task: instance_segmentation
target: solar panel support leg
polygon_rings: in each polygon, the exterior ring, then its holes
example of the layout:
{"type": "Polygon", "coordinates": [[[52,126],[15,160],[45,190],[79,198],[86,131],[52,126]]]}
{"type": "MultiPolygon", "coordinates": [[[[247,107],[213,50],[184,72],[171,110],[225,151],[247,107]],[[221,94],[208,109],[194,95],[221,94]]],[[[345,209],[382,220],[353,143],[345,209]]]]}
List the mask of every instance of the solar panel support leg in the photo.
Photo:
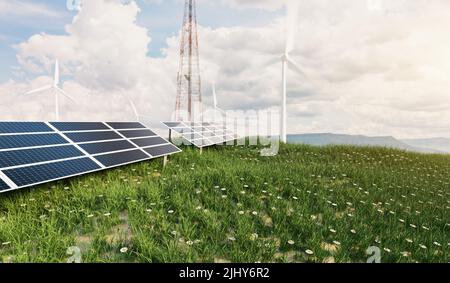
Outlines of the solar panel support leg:
{"type": "Polygon", "coordinates": [[[200,148],[200,154],[201,156],[203,152],[203,148],[200,148]]]}
{"type": "Polygon", "coordinates": [[[168,163],[168,156],[164,156],[163,163],[163,167],[166,167],[168,163]]]}
{"type": "Polygon", "coordinates": [[[172,142],[172,131],[173,130],[169,129],[169,141],[172,142]]]}

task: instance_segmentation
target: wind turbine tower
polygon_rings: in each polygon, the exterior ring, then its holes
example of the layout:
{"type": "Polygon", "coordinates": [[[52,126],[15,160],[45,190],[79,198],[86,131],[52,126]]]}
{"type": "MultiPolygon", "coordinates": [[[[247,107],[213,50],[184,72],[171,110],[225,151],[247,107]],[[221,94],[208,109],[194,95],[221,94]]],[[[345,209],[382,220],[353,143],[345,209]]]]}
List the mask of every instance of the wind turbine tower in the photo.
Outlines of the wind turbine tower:
{"type": "Polygon", "coordinates": [[[175,112],[176,110],[176,121],[194,121],[198,119],[198,115],[202,110],[201,79],[200,72],[198,34],[196,8],[196,0],[186,0],[185,5],[184,18],[181,32],[180,53],[180,61],[177,82],[177,94],[175,112]]]}

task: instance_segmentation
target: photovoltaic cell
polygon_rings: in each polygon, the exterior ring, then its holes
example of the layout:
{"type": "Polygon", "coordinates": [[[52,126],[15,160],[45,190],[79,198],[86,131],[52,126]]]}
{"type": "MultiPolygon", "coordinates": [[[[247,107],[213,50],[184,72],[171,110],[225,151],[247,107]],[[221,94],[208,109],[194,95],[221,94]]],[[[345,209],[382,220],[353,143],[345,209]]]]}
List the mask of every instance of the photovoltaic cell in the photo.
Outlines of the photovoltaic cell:
{"type": "Polygon", "coordinates": [[[88,172],[92,172],[101,168],[89,158],[81,158],[79,159],[71,160],[24,167],[7,170],[3,170],[4,174],[10,178],[14,183],[20,187],[54,180],[65,177],[73,176],[88,172]]]}
{"type": "Polygon", "coordinates": [[[114,129],[120,130],[129,129],[142,129],[146,127],[140,123],[136,122],[109,122],[108,125],[114,129]]]}
{"type": "Polygon", "coordinates": [[[10,188],[4,181],[0,179],[0,192],[6,190],[10,189],[10,188]]]}
{"type": "Polygon", "coordinates": [[[107,130],[109,129],[105,124],[97,122],[54,122],[50,124],[60,131],[86,131],[103,130],[107,130]]]}
{"type": "Polygon", "coordinates": [[[166,143],[166,142],[163,138],[159,137],[153,137],[149,138],[145,138],[137,139],[133,139],[132,142],[140,147],[145,147],[158,145],[166,143]]]}
{"type": "Polygon", "coordinates": [[[195,146],[200,148],[214,145],[223,144],[234,140],[239,137],[229,130],[222,124],[216,124],[209,122],[202,122],[204,123],[197,122],[193,123],[189,122],[162,122],[165,126],[176,133],[181,134],[182,138],[195,146]]]}
{"type": "Polygon", "coordinates": [[[152,159],[160,156],[172,154],[180,151],[180,150],[141,124],[134,122],[112,122],[107,124],[102,122],[84,122],[32,123],[7,123],[0,123],[0,166],[0,192],[4,192],[57,180],[127,164],[152,159]]]}
{"type": "Polygon", "coordinates": [[[44,123],[42,122],[0,122],[0,134],[15,133],[15,134],[24,133],[35,133],[54,132],[51,128],[44,123]]]}
{"type": "Polygon", "coordinates": [[[53,145],[66,144],[69,142],[57,134],[28,134],[26,135],[15,135],[0,136],[0,150],[5,149],[19,148],[30,147],[42,146],[53,145]]]}
{"type": "Polygon", "coordinates": [[[169,145],[166,145],[154,147],[144,149],[147,153],[154,157],[156,157],[170,154],[175,153],[180,151],[179,149],[171,144],[167,144],[169,145]]]}
{"type": "Polygon", "coordinates": [[[133,151],[129,151],[123,152],[110,154],[97,156],[95,158],[106,167],[112,167],[116,166],[120,164],[125,164],[142,160],[147,159],[149,159],[149,156],[144,153],[143,151],[139,150],[131,150],[133,151]]]}
{"type": "Polygon", "coordinates": [[[102,142],[98,143],[80,144],[80,147],[87,152],[92,155],[97,154],[108,152],[111,152],[123,150],[135,148],[130,142],[123,140],[119,140],[121,141],[102,142]]]}
{"type": "Polygon", "coordinates": [[[128,138],[132,138],[145,137],[154,136],[156,135],[153,131],[149,130],[131,130],[129,131],[120,131],[120,135],[121,134],[128,138]]]}
{"type": "Polygon", "coordinates": [[[60,147],[38,148],[9,151],[0,152],[0,168],[12,167],[20,165],[50,161],[70,158],[79,157],[83,156],[82,152],[73,146],[58,146],[60,147]]]}
{"type": "Polygon", "coordinates": [[[83,142],[100,141],[112,140],[119,139],[123,139],[120,135],[115,132],[111,131],[102,131],[100,132],[85,132],[69,133],[65,133],[66,136],[73,141],[77,143],[83,142]]]}

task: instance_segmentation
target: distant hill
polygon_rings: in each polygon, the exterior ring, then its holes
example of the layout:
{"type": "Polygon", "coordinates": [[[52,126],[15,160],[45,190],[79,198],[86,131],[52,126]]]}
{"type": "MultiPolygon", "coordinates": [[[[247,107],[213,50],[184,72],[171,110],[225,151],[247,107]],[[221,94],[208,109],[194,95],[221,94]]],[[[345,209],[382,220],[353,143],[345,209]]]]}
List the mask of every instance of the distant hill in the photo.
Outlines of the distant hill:
{"type": "MultiPolygon", "coordinates": [[[[419,140],[413,140],[411,143],[399,140],[391,136],[372,137],[360,135],[330,134],[332,133],[322,133],[318,134],[308,134],[288,135],[288,143],[301,143],[319,146],[332,145],[344,145],[367,146],[377,146],[393,148],[424,153],[443,153],[447,151],[443,150],[443,147],[441,143],[439,148],[432,147],[430,143],[427,143],[424,139],[422,142],[419,140]]],[[[448,145],[450,148],[450,143],[448,145]]]]}
{"type": "Polygon", "coordinates": [[[400,140],[403,142],[415,147],[425,147],[434,149],[443,152],[450,153],[450,138],[431,138],[427,139],[406,139],[400,140]]]}

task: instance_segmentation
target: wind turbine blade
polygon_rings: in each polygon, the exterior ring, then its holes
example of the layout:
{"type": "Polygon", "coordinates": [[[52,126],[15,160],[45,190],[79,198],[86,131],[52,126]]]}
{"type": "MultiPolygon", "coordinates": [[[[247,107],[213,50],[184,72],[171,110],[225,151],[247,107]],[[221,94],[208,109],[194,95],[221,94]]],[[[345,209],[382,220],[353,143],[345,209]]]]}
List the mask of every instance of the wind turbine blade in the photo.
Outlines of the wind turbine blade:
{"type": "Polygon", "coordinates": [[[55,87],[56,90],[62,94],[64,95],[62,96],[64,96],[73,102],[76,102],[74,98],[67,94],[65,91],[58,87],[55,87]]]}
{"type": "Polygon", "coordinates": [[[54,85],[57,86],[59,85],[60,79],[59,66],[59,62],[57,58],[55,63],[54,78],[54,85]]]}
{"type": "Polygon", "coordinates": [[[309,78],[305,72],[304,72],[300,66],[293,61],[289,59],[287,59],[288,65],[290,69],[291,69],[305,78],[309,80],[309,78]]]}
{"type": "Polygon", "coordinates": [[[214,106],[216,109],[218,105],[217,98],[215,83],[213,83],[212,88],[213,96],[213,100],[214,106]]]}
{"type": "MultiPolygon", "coordinates": [[[[136,107],[136,106],[133,101],[129,98],[128,99],[130,104],[135,115],[136,120],[138,121],[140,120],[139,118],[140,116],[136,107]]],[[[142,117],[144,117],[143,115],[142,117]]]]}
{"type": "Polygon", "coordinates": [[[50,85],[49,85],[33,90],[30,91],[25,93],[25,95],[29,95],[34,94],[48,90],[52,89],[52,86],[50,85]]]}
{"type": "Polygon", "coordinates": [[[286,16],[286,39],[285,54],[289,53],[294,49],[295,45],[296,34],[299,15],[299,10],[300,6],[298,0],[288,0],[286,4],[287,15],[286,16]]]}

